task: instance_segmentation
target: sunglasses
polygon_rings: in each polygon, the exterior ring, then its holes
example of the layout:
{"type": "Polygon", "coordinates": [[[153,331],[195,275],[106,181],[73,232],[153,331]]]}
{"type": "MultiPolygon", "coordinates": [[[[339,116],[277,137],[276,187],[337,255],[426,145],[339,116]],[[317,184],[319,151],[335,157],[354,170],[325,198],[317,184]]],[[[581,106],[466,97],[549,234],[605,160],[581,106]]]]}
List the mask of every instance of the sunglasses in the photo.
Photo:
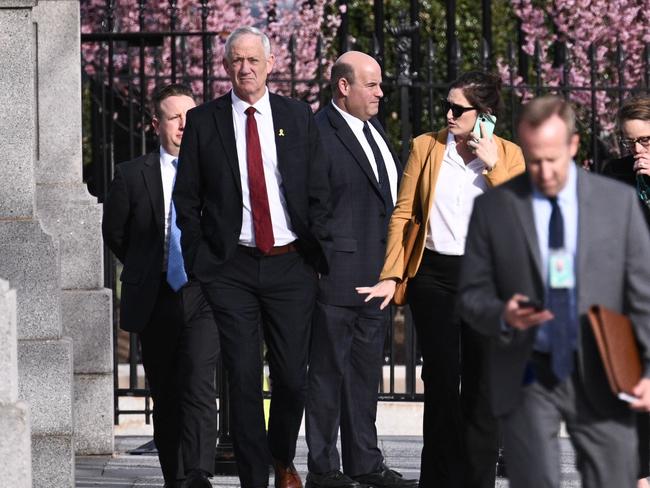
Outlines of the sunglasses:
{"type": "Polygon", "coordinates": [[[452,115],[454,118],[458,118],[462,116],[466,112],[472,110],[477,110],[477,107],[465,107],[452,103],[443,98],[442,103],[443,112],[446,114],[450,109],[452,111],[452,115]]]}

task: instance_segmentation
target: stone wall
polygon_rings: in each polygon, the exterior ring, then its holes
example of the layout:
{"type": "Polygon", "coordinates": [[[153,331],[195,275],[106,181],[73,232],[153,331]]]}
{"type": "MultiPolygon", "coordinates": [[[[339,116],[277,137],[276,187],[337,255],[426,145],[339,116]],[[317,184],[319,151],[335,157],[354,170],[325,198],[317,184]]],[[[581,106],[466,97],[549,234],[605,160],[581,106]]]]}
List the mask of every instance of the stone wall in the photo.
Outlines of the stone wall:
{"type": "Polygon", "coordinates": [[[59,241],[61,268],[61,313],[63,334],[74,341],[74,411],[84,413],[74,416],[74,431],[75,451],[79,454],[104,454],[113,452],[113,401],[112,298],[110,290],[103,288],[103,246],[101,232],[102,208],[88,192],[82,178],[80,36],[79,4],[77,0],[40,0],[33,13],[37,37],[38,77],[38,145],[35,174],[37,215],[44,229],[59,241]]]}
{"type": "MultiPolygon", "coordinates": [[[[79,7],[77,0],[42,0],[37,6],[35,0],[0,0],[0,104],[6,113],[0,120],[0,176],[0,277],[9,280],[16,293],[0,286],[0,329],[5,349],[5,330],[2,326],[2,300],[7,294],[15,300],[15,328],[17,373],[11,383],[0,382],[0,437],[13,443],[23,462],[30,462],[29,445],[20,444],[21,436],[28,435],[31,421],[31,456],[32,474],[18,462],[5,465],[13,471],[1,474],[2,486],[29,486],[55,488],[74,487],[74,447],[81,453],[111,453],[113,449],[111,295],[102,285],[101,209],[86,191],[81,178],[81,113],[79,7]],[[10,400],[13,391],[24,403],[10,400]],[[14,474],[26,484],[11,481],[14,474]],[[30,406],[31,416],[26,412],[25,403],[30,406]],[[7,425],[15,425],[15,430],[7,430],[7,425]]],[[[13,459],[10,452],[0,442],[0,462],[13,459]]]]}
{"type": "Polygon", "coordinates": [[[2,376],[0,383],[0,443],[0,477],[4,486],[10,486],[14,488],[28,488],[32,487],[31,468],[30,425],[28,405],[18,400],[17,334],[16,327],[16,297],[15,290],[10,290],[8,282],[0,280],[0,369],[2,376]]]}

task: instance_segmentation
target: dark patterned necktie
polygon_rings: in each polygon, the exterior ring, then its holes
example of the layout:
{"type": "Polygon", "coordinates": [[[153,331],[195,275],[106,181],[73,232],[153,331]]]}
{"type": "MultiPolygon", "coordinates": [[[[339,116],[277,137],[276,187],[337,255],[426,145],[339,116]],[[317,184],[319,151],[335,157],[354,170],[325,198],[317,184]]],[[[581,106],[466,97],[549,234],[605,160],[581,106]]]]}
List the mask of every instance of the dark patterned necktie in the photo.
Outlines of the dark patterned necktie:
{"type": "Polygon", "coordinates": [[[247,162],[249,191],[256,247],[266,255],[274,246],[274,237],[263,165],[260,141],[255,116],[256,109],[251,106],[245,112],[247,116],[246,129],[247,162]]]}
{"type": "MultiPolygon", "coordinates": [[[[553,313],[554,318],[549,324],[551,361],[552,371],[559,381],[563,381],[573,372],[573,349],[571,341],[576,329],[575,316],[571,311],[573,288],[552,288],[549,283],[547,308],[553,313]]],[[[549,251],[563,249],[565,245],[563,216],[556,196],[548,199],[553,207],[549,223],[549,251]]]]}
{"type": "Polygon", "coordinates": [[[377,168],[379,189],[384,202],[387,215],[390,216],[393,209],[393,203],[389,180],[385,162],[377,143],[370,129],[368,122],[364,122],[363,132],[370,146],[374,156],[377,168]]]}

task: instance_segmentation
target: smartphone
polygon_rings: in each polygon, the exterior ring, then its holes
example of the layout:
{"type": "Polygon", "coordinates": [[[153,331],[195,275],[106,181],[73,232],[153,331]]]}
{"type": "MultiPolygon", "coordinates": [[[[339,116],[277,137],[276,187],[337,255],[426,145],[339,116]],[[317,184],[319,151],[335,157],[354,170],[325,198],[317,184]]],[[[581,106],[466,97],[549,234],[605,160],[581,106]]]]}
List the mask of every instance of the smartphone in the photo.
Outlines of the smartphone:
{"type": "Polygon", "coordinates": [[[535,311],[539,311],[543,310],[543,305],[541,301],[537,300],[518,300],[517,303],[520,309],[521,308],[531,308],[535,310],[535,311]]]}
{"type": "Polygon", "coordinates": [[[636,402],[640,399],[624,392],[621,392],[617,395],[620,400],[630,403],[636,402]]]}
{"type": "Polygon", "coordinates": [[[479,113],[473,129],[473,134],[477,139],[481,137],[481,133],[480,124],[483,124],[484,132],[483,137],[492,137],[496,123],[496,117],[490,114],[484,113],[479,113]]]}

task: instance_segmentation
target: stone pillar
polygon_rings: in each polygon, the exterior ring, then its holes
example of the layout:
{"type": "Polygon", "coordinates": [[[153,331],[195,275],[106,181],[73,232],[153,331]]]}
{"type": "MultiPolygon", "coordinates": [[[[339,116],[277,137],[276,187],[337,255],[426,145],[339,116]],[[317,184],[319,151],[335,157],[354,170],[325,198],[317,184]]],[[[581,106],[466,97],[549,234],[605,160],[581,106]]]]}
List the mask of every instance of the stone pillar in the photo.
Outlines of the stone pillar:
{"type": "MultiPolygon", "coordinates": [[[[31,417],[32,478],[34,487],[69,488],[74,486],[73,419],[72,412],[72,341],[63,336],[61,317],[61,262],[58,241],[44,231],[36,212],[35,162],[38,158],[37,113],[40,109],[37,97],[37,75],[35,50],[37,35],[32,14],[35,0],[0,0],[0,64],[3,74],[0,78],[0,106],[5,108],[6,115],[0,119],[0,175],[0,276],[9,280],[16,289],[16,314],[18,349],[18,396],[30,405],[31,417]]],[[[59,106],[65,106],[68,102],[62,99],[59,106]]],[[[40,82],[47,85],[50,81],[45,78],[40,82]]]]}
{"type": "Polygon", "coordinates": [[[62,299],[61,304],[63,334],[72,338],[74,347],[74,445],[77,454],[109,454],[113,452],[113,399],[112,296],[110,290],[103,288],[103,243],[101,233],[102,208],[88,192],[82,180],[82,141],[79,1],[75,0],[41,0],[33,10],[37,41],[37,91],[38,107],[37,114],[38,142],[36,168],[36,202],[37,214],[44,229],[58,240],[60,246],[62,299]]]}
{"type": "Polygon", "coordinates": [[[31,488],[32,482],[29,412],[26,403],[18,401],[18,376],[17,353],[16,314],[16,297],[15,290],[10,290],[8,282],[0,280],[0,368],[3,378],[0,384],[0,444],[0,478],[5,486],[20,488],[31,488]]]}

